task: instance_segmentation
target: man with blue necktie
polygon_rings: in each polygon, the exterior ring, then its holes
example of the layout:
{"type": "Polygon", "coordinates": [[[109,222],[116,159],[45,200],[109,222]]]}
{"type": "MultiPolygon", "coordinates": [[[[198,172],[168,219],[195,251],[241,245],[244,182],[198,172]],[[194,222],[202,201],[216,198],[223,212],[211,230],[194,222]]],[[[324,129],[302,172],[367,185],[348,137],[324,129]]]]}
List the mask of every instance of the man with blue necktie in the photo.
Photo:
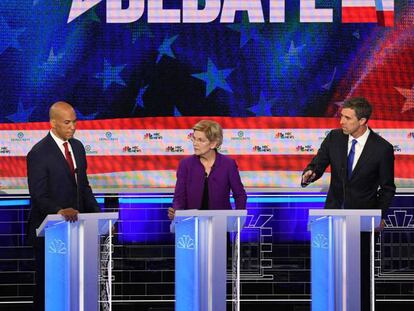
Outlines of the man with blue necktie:
{"type": "MultiPolygon", "coordinates": [[[[372,112],[372,107],[365,98],[358,97],[345,101],[341,111],[340,125],[341,129],[332,130],[323,141],[316,155],[304,170],[301,183],[303,188],[320,178],[330,164],[331,170],[331,176],[330,185],[325,204],[326,209],[381,209],[383,219],[393,199],[396,189],[394,182],[394,152],[393,147],[390,143],[370,129],[367,124],[372,112]]],[[[369,246],[369,236],[363,234],[361,246],[361,310],[369,310],[369,246]]],[[[382,220],[379,230],[384,226],[384,220],[382,220]]]]}

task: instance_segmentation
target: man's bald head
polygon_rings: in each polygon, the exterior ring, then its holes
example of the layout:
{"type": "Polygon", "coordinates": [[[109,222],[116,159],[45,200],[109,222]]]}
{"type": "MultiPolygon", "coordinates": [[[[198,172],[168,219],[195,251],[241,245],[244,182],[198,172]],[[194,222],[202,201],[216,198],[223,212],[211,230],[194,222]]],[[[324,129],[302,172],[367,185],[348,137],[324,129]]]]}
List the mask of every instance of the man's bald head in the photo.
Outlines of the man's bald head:
{"type": "Polygon", "coordinates": [[[58,118],[58,116],[64,112],[70,111],[74,111],[74,109],[69,103],[62,101],[58,101],[51,106],[49,110],[49,116],[50,120],[58,118]]]}
{"type": "Polygon", "coordinates": [[[76,129],[76,114],[74,108],[67,102],[60,101],[55,103],[50,107],[49,112],[50,121],[51,127],[51,131],[57,136],[61,139],[65,141],[73,137],[76,129]]]}

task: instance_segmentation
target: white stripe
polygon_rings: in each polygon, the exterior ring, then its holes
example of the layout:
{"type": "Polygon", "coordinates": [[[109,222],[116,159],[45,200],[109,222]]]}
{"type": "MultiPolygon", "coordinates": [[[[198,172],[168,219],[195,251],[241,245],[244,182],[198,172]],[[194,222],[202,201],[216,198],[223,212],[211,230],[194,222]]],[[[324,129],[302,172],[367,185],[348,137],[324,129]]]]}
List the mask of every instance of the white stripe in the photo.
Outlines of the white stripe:
{"type": "Polygon", "coordinates": [[[328,22],[328,23],[333,21],[333,10],[331,9],[326,9],[316,8],[315,0],[302,0],[300,3],[300,21],[303,22],[328,22]]]}
{"type": "MultiPolygon", "coordinates": [[[[128,188],[132,189],[146,187],[175,187],[176,178],[175,169],[168,171],[142,171],[122,172],[98,175],[90,175],[89,180],[92,185],[93,189],[111,189],[122,188],[124,190],[128,188]]],[[[300,187],[300,177],[303,171],[240,171],[240,176],[245,187],[272,187],[295,188],[300,187]]],[[[309,185],[306,189],[310,191],[311,188],[319,188],[329,186],[329,181],[330,173],[325,173],[322,178],[317,181],[317,183],[309,185]]]]}
{"type": "Polygon", "coordinates": [[[394,0],[343,0],[342,3],[342,7],[345,8],[352,8],[369,7],[376,8],[377,11],[394,11],[394,0]]]}
{"type": "Polygon", "coordinates": [[[376,3],[377,11],[394,11],[394,0],[376,0],[376,3]]]}
{"type": "MultiPolygon", "coordinates": [[[[148,193],[168,191],[173,192],[175,185],[175,170],[161,171],[136,171],[89,175],[89,180],[93,190],[97,193],[101,192],[110,193],[132,193],[139,192],[148,193]]],[[[261,192],[264,189],[275,191],[301,191],[300,184],[300,177],[303,171],[272,171],[241,171],[240,173],[244,186],[250,188],[258,188],[261,192]]],[[[2,191],[7,194],[15,195],[19,194],[28,194],[27,183],[27,177],[2,179],[2,191]]],[[[325,191],[329,185],[328,177],[330,173],[324,173],[323,178],[305,188],[304,191],[325,191]]],[[[411,192],[414,185],[412,178],[395,178],[395,183],[397,186],[397,192],[411,192]]]]}
{"type": "Polygon", "coordinates": [[[342,7],[375,7],[376,5],[376,0],[342,0],[342,7]]]}
{"type": "MultiPolygon", "coordinates": [[[[81,130],[77,131],[76,137],[82,141],[86,148],[87,156],[118,156],[123,155],[127,156],[156,155],[193,155],[193,146],[188,136],[193,131],[189,130],[176,130],[115,130],[111,131],[99,130],[81,130]],[[158,138],[152,139],[145,138],[147,133],[156,133],[158,138]]],[[[290,128],[280,129],[242,129],[224,129],[224,141],[220,152],[229,155],[292,155],[315,154],[322,141],[330,130],[329,128],[321,129],[294,129],[290,128]]],[[[0,146],[8,149],[11,153],[0,153],[0,157],[25,156],[34,144],[43,137],[44,131],[29,133],[25,134],[26,141],[15,141],[19,131],[0,131],[0,146]]],[[[377,132],[392,144],[396,146],[396,154],[414,155],[414,130],[405,128],[395,129],[385,129],[377,128],[377,132]]]]}

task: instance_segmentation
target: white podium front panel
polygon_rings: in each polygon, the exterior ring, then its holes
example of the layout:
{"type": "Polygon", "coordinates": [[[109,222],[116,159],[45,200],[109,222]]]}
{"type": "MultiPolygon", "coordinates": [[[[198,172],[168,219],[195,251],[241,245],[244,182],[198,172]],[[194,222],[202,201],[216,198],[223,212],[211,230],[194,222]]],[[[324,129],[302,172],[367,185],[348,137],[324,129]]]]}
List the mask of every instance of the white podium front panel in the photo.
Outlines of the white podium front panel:
{"type": "Polygon", "coordinates": [[[118,218],[118,213],[87,213],[89,214],[78,214],[78,221],[71,223],[65,221],[61,215],[48,215],[37,230],[38,236],[45,236],[45,303],[46,311],[99,311],[99,286],[98,282],[99,268],[99,236],[108,232],[111,228],[118,218]]]}
{"type": "MultiPolygon", "coordinates": [[[[315,209],[309,211],[309,227],[311,231],[311,270],[312,292],[312,311],[360,311],[361,294],[360,281],[360,238],[361,232],[366,231],[371,232],[373,240],[374,228],[380,224],[381,216],[381,210],[353,210],[315,209]]],[[[371,262],[373,258],[373,245],[371,245],[371,262]]],[[[374,294],[374,290],[371,290],[371,302],[374,294]]],[[[370,282],[373,283],[373,275],[370,282]]]]}
{"type": "Polygon", "coordinates": [[[238,231],[236,241],[240,241],[240,230],[244,223],[247,214],[247,210],[177,210],[170,230],[175,231],[176,249],[175,257],[176,261],[176,281],[175,294],[176,302],[175,311],[226,311],[226,265],[227,257],[226,232],[238,231]]]}

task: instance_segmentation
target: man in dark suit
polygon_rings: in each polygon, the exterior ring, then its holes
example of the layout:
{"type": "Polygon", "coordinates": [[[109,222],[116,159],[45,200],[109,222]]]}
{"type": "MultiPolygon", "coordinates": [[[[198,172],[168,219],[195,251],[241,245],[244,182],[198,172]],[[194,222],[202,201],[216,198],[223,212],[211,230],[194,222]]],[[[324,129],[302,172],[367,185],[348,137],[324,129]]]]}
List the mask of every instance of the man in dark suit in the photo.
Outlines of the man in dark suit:
{"type": "Polygon", "coordinates": [[[51,129],[47,136],[33,146],[27,156],[27,167],[29,191],[31,198],[31,208],[28,226],[28,241],[34,246],[36,266],[36,284],[34,302],[34,310],[44,310],[44,239],[36,237],[35,231],[48,214],[60,214],[67,221],[73,222],[77,220],[78,213],[99,212],[100,208],[92,192],[86,173],[87,165],[85,149],[81,142],[73,137],[76,129],[76,114],[72,106],[65,102],[57,102],[51,106],[49,113],[51,129]]]}
{"type": "MultiPolygon", "coordinates": [[[[354,98],[344,102],[340,120],[341,129],[332,130],[323,141],[316,155],[303,172],[301,185],[304,187],[320,178],[330,164],[331,170],[331,178],[329,190],[325,204],[325,208],[332,209],[381,209],[383,218],[391,203],[396,189],[394,182],[394,153],[393,146],[367,126],[372,110],[371,106],[365,98],[354,98]]],[[[369,235],[363,234],[361,246],[361,302],[362,310],[369,310],[369,298],[370,294],[369,281],[369,235]]],[[[384,220],[382,220],[379,230],[384,226],[384,220]]]]}

